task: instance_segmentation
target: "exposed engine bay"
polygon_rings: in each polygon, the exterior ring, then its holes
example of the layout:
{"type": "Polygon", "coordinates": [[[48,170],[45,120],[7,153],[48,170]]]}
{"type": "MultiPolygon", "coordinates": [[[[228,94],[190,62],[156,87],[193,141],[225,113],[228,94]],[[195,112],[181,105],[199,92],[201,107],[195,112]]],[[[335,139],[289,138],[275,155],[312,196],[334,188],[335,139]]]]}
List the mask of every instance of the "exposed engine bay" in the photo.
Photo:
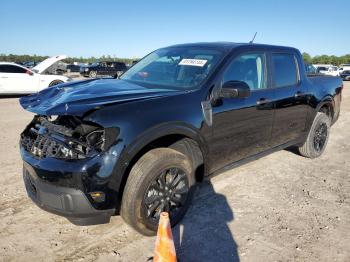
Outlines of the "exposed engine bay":
{"type": "Polygon", "coordinates": [[[99,152],[106,150],[114,142],[117,135],[117,130],[114,128],[109,128],[105,129],[97,124],[90,122],[85,122],[79,118],[74,116],[43,116],[37,115],[22,133],[20,142],[24,149],[36,157],[41,158],[51,157],[63,159],[83,159],[90,155],[91,156],[99,152]]]}

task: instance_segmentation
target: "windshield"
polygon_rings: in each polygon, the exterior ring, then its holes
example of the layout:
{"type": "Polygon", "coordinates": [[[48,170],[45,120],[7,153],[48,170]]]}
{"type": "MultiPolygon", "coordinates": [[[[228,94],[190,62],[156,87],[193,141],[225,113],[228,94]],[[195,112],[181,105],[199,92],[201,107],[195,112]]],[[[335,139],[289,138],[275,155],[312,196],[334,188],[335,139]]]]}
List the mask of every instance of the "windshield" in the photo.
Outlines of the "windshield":
{"type": "Polygon", "coordinates": [[[152,84],[166,86],[170,86],[183,89],[190,89],[197,86],[207,78],[221,59],[223,55],[223,53],[217,50],[206,49],[202,48],[178,48],[175,47],[169,48],[160,49],[148,55],[136,64],[121,76],[121,79],[139,83],[152,84]]]}

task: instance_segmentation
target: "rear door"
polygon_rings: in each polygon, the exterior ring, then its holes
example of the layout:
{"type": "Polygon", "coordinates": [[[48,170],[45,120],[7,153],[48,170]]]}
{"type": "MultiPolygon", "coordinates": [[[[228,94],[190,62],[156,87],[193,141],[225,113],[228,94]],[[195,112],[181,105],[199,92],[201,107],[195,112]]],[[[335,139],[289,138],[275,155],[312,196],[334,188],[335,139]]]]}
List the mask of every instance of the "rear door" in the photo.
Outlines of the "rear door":
{"type": "Polygon", "coordinates": [[[111,76],[115,76],[117,74],[118,68],[118,63],[116,62],[111,62],[109,66],[109,75],[111,76]]]}
{"type": "Polygon", "coordinates": [[[272,71],[273,71],[273,86],[275,90],[275,114],[271,140],[272,146],[280,145],[299,138],[306,127],[306,119],[308,110],[307,95],[307,89],[306,85],[302,85],[300,78],[299,64],[296,55],[292,53],[271,53],[270,55],[272,71]]]}
{"type": "Polygon", "coordinates": [[[107,62],[101,62],[99,66],[99,74],[104,76],[109,74],[109,68],[107,64],[107,62]]]}
{"type": "Polygon", "coordinates": [[[222,78],[222,82],[233,81],[243,81],[249,85],[251,92],[250,96],[246,98],[223,98],[217,105],[213,105],[213,139],[210,146],[212,162],[210,166],[215,170],[228,164],[261,152],[269,148],[269,144],[273,120],[274,89],[270,88],[267,70],[267,57],[265,52],[249,52],[235,56],[225,70],[222,78]]]}
{"type": "Polygon", "coordinates": [[[122,73],[126,71],[126,67],[124,63],[118,62],[115,64],[116,68],[116,73],[114,74],[118,74],[118,76],[122,74],[122,73]]]}

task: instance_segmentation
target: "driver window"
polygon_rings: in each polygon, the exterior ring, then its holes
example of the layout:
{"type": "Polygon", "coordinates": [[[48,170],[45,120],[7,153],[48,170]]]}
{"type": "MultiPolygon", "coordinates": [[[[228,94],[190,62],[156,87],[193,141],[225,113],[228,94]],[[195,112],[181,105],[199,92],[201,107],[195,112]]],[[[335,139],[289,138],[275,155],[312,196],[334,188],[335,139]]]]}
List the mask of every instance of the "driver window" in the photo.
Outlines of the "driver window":
{"type": "Polygon", "coordinates": [[[258,90],[266,88],[265,63],[265,55],[262,53],[253,54],[252,52],[248,54],[244,54],[237,57],[232,61],[224,73],[223,82],[232,81],[240,81],[245,82],[249,86],[251,90],[258,90]]]}

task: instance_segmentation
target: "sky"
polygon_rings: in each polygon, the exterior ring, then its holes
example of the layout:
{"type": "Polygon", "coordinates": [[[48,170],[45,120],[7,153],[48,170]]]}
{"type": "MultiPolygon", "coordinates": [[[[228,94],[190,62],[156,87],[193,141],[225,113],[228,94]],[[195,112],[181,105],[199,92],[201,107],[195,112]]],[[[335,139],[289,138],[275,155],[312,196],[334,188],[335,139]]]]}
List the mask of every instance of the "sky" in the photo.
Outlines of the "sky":
{"type": "Polygon", "coordinates": [[[350,53],[350,33],[349,29],[350,1],[330,0],[262,0],[258,1],[246,0],[215,1],[203,0],[175,0],[171,1],[149,0],[129,1],[105,0],[92,1],[86,0],[0,0],[0,53],[10,54],[53,55],[63,54],[76,57],[84,57],[108,55],[115,57],[128,57],[132,58],[141,57],[156,49],[175,44],[192,42],[215,41],[248,42],[252,39],[254,33],[258,31],[255,42],[259,43],[292,46],[312,55],[342,55],[350,53]]]}

